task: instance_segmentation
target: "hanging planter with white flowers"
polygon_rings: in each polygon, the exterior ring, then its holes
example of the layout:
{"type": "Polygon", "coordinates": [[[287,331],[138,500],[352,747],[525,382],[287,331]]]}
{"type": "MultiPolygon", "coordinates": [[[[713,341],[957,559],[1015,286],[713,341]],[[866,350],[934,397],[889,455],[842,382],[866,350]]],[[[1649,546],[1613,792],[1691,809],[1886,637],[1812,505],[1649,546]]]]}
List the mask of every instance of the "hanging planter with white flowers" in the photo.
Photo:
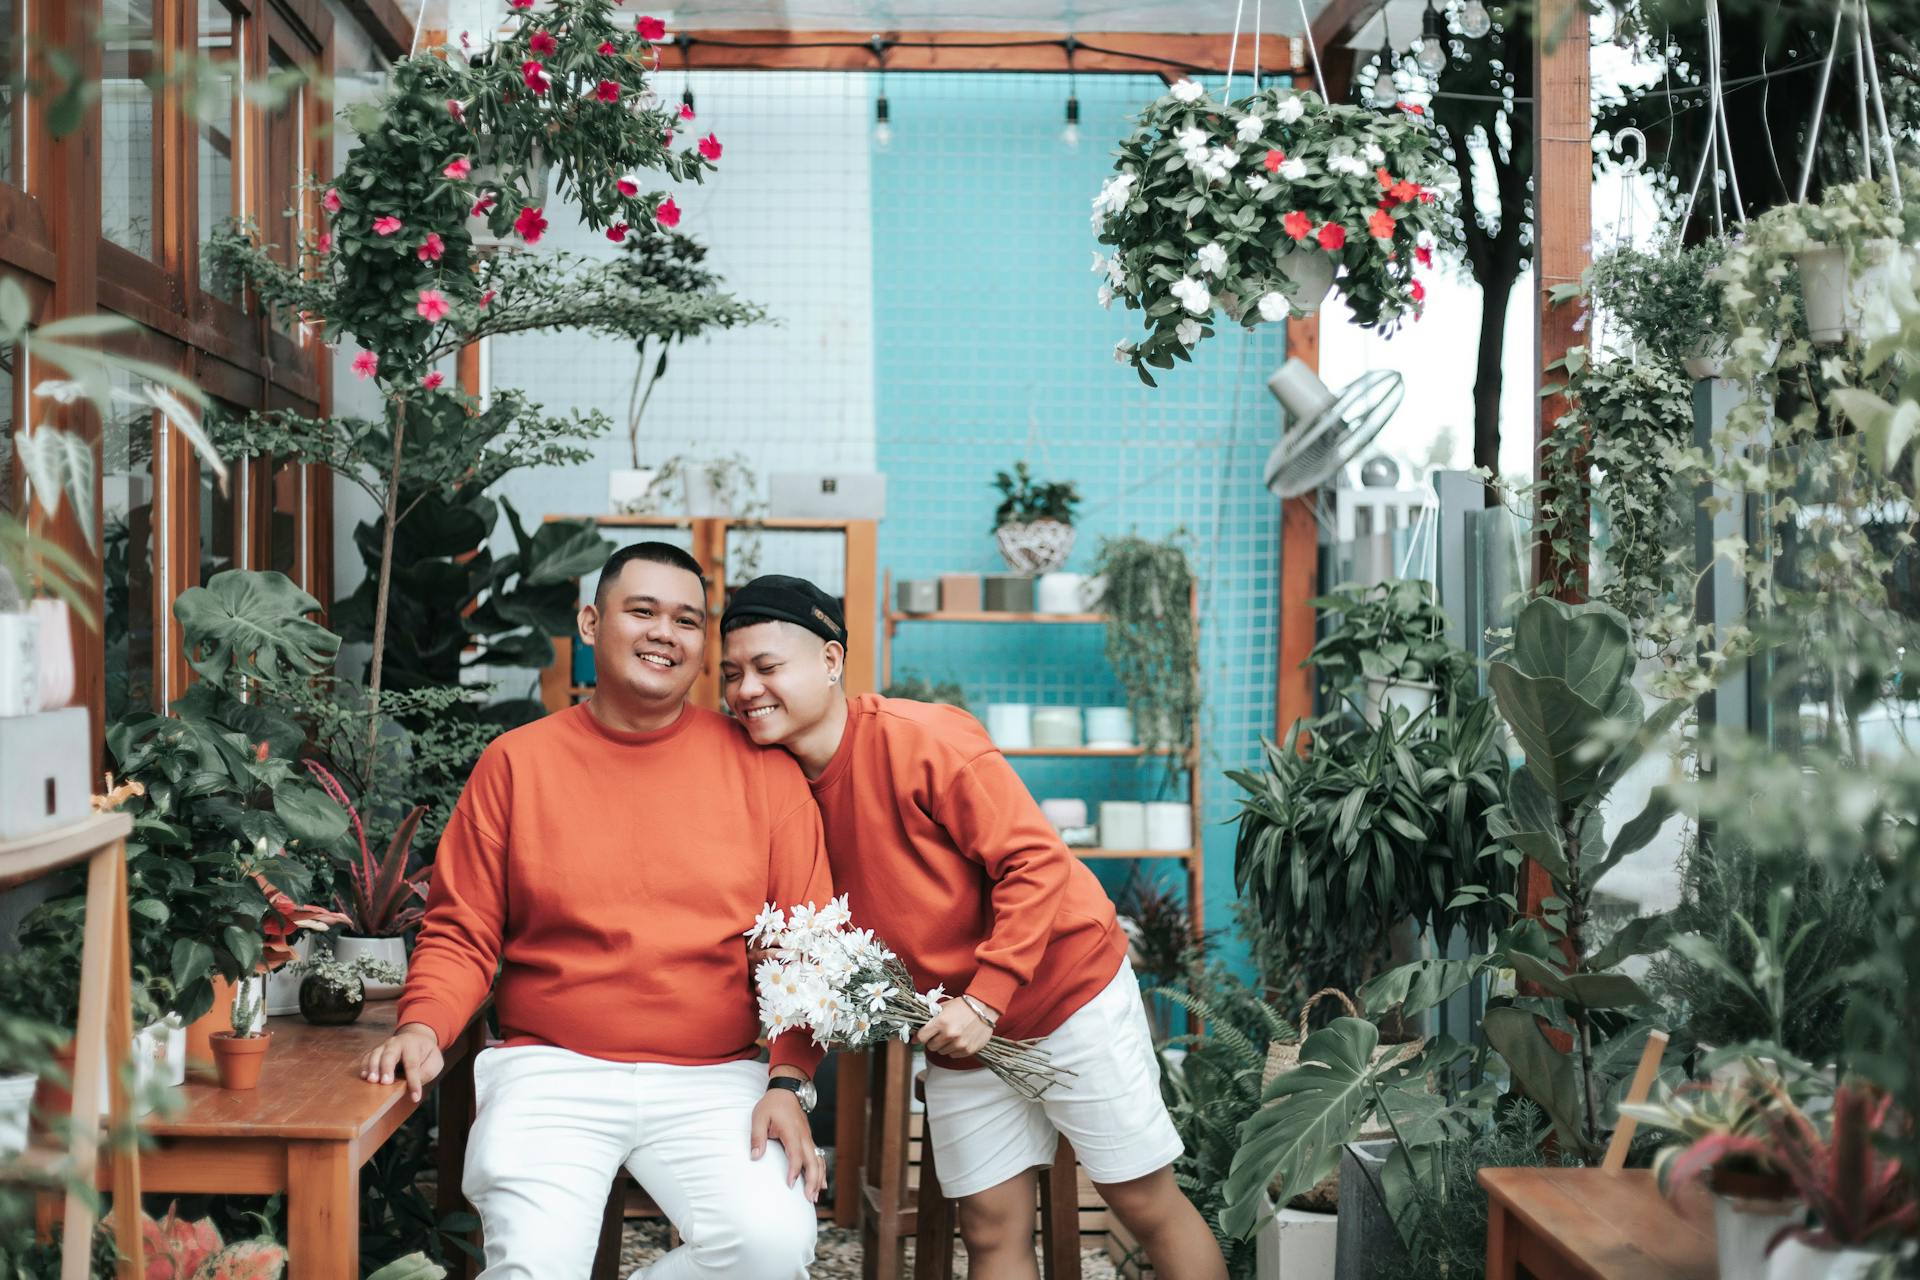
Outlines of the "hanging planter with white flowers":
{"type": "Polygon", "coordinates": [[[1327,103],[1315,93],[1270,87],[1228,103],[1213,100],[1197,81],[1183,80],[1142,111],[1118,150],[1117,171],[1093,200],[1093,230],[1112,255],[1094,254],[1103,306],[1117,298],[1146,314],[1147,337],[1119,344],[1114,355],[1153,386],[1148,367],[1168,369],[1214,331],[1215,310],[1246,326],[1311,313],[1336,284],[1359,325],[1389,333],[1422,308],[1425,291],[1415,267],[1430,265],[1434,248],[1455,234],[1450,205],[1455,184],[1433,131],[1412,108],[1387,112],[1327,103]]]}

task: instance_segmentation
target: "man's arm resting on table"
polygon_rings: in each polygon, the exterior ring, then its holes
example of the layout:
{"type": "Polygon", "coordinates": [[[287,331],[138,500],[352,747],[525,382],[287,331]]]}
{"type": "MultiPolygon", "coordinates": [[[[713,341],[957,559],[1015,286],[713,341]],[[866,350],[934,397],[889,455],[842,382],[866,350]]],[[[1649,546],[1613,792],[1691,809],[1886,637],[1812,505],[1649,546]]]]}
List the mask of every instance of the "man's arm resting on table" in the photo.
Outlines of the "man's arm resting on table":
{"type": "Polygon", "coordinates": [[[362,1079],[379,1084],[388,1084],[401,1077],[406,1081],[412,1100],[417,1102],[422,1098],[424,1088],[443,1071],[444,1062],[435,1030],[423,1022],[410,1022],[399,1027],[388,1039],[371,1051],[363,1061],[359,1074],[362,1079]]]}

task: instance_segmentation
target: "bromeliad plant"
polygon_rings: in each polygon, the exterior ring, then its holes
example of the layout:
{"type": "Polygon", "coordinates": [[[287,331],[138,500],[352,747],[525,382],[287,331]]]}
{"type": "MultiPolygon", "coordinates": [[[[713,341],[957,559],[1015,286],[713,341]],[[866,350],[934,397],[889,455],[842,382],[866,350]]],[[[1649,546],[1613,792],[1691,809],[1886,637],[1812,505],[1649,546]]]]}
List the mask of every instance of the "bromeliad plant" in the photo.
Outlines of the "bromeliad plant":
{"type": "Polygon", "coordinates": [[[414,806],[400,822],[380,860],[374,860],[359,813],[334,775],[313,759],[303,763],[331,798],[348,813],[358,846],[358,859],[349,864],[349,892],[338,900],[349,935],[367,938],[401,937],[421,921],[433,867],[424,867],[415,877],[406,874],[413,841],[427,806],[414,806]]]}
{"type": "Polygon", "coordinates": [[[1271,87],[1226,104],[1212,100],[1199,82],[1184,80],[1142,111],[1118,150],[1117,171],[1093,200],[1093,230],[1112,256],[1094,255],[1103,306],[1118,298],[1146,315],[1147,338],[1119,344],[1115,356],[1154,386],[1147,368],[1168,369],[1214,331],[1215,310],[1245,327],[1313,309],[1335,275],[1358,324],[1391,333],[1408,314],[1418,315],[1425,295],[1414,268],[1430,264],[1433,249],[1455,231],[1442,198],[1453,181],[1430,128],[1410,113],[1384,113],[1325,102],[1314,93],[1271,87]]]}

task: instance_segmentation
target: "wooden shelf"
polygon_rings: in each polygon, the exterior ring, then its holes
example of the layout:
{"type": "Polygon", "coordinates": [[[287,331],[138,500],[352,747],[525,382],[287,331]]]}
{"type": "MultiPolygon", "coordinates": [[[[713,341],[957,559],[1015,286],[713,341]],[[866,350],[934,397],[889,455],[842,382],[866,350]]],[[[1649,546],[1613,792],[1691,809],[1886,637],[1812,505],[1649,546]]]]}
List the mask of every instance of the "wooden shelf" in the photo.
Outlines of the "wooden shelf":
{"type": "Polygon", "coordinates": [[[1047,747],[1000,748],[1001,754],[1010,758],[1025,757],[1129,758],[1150,755],[1184,754],[1184,749],[1162,747],[1148,748],[1140,746],[1122,748],[1068,747],[1053,748],[1047,747]]]}
{"type": "Polygon", "coordinates": [[[1118,850],[1099,847],[1069,847],[1070,852],[1082,859],[1142,859],[1163,858],[1184,860],[1195,859],[1198,855],[1194,849],[1173,850],[1118,850]]]}
{"type": "Polygon", "coordinates": [[[117,812],[92,814],[81,822],[0,843],[0,887],[9,887],[87,858],[102,846],[126,838],[132,829],[131,817],[117,812]]]}
{"type": "Polygon", "coordinates": [[[1102,624],[1110,621],[1110,616],[1103,613],[1058,613],[983,611],[963,611],[924,613],[907,613],[891,611],[885,617],[890,626],[903,621],[920,621],[974,623],[1075,624],[1102,624]]]}

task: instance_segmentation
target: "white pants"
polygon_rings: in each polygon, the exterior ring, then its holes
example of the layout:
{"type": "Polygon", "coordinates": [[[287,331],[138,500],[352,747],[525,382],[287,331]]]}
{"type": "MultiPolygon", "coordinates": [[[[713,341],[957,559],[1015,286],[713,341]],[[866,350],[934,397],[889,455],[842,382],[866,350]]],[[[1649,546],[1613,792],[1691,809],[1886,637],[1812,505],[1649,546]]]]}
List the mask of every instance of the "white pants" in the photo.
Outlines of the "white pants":
{"type": "Polygon", "coordinates": [[[462,1186],[482,1221],[485,1263],[482,1280],[587,1280],[612,1180],[623,1165],[638,1180],[682,1235],[686,1243],[636,1275],[652,1280],[806,1280],[816,1237],[815,1209],[799,1183],[788,1186],[789,1161],[779,1143],[770,1141],[761,1160],[750,1155],[751,1113],[766,1089],[767,1067],[751,1061],[705,1066],[610,1062],[543,1045],[485,1049],[474,1062],[477,1115],[469,1140],[462,1186]]]}
{"type": "Polygon", "coordinates": [[[1098,1185],[1117,1185],[1155,1172],[1174,1161],[1184,1149],[1161,1096],[1159,1064],[1134,971],[1125,961],[1107,987],[1037,1043],[1057,1066],[1075,1071],[1036,1101],[1028,1100],[986,1069],[956,1070],[929,1065],[925,1086],[927,1121],[943,1191],[957,1199],[981,1192],[1053,1160],[1059,1134],[1067,1137],[1088,1177],[1098,1185]]]}

